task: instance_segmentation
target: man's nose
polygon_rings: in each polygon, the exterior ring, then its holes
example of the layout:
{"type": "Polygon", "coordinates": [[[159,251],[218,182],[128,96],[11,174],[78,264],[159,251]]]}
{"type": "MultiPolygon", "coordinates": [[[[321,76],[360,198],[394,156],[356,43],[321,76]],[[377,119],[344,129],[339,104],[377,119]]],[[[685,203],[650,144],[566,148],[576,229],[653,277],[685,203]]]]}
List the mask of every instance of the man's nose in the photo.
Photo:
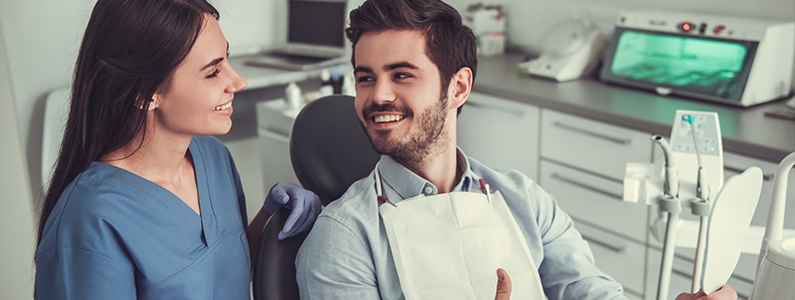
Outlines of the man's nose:
{"type": "Polygon", "coordinates": [[[394,101],[396,97],[394,90],[393,84],[388,80],[378,80],[375,85],[375,87],[372,96],[372,100],[376,103],[380,104],[394,101]]]}

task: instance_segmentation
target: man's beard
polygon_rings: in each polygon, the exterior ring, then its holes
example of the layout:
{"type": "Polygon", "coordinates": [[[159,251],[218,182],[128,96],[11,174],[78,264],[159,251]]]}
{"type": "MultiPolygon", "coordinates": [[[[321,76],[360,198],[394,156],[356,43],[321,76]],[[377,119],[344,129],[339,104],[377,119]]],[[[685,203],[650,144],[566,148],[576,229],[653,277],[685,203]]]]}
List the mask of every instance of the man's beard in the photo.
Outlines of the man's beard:
{"type": "Polygon", "coordinates": [[[436,105],[430,106],[418,114],[414,114],[411,110],[404,106],[397,106],[392,102],[380,105],[374,103],[363,110],[363,115],[367,116],[372,112],[398,112],[404,114],[406,118],[414,117],[418,126],[412,127],[404,136],[389,138],[392,129],[378,130],[364,128],[376,152],[390,156],[396,160],[404,163],[419,164],[428,159],[434,149],[442,146],[440,138],[443,132],[446,115],[447,98],[441,98],[436,105]]]}

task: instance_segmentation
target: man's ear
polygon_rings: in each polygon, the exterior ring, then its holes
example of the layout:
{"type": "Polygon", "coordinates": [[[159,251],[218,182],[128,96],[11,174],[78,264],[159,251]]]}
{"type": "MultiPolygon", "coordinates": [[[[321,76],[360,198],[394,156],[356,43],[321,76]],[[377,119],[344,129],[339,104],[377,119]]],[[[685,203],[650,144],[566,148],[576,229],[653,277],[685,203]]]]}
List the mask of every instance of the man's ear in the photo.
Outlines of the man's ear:
{"type": "Polygon", "coordinates": [[[448,86],[448,102],[450,106],[449,109],[457,109],[465,103],[471,91],[473,79],[473,75],[472,70],[468,67],[462,67],[453,76],[448,86]]]}

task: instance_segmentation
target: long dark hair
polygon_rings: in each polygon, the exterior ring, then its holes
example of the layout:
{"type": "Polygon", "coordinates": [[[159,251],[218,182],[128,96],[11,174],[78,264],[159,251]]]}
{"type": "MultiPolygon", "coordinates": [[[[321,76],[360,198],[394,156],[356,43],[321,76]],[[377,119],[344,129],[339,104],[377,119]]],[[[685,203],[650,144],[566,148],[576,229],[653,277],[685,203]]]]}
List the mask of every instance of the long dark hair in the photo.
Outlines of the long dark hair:
{"type": "Polygon", "coordinates": [[[218,20],[218,13],[215,8],[204,0],[99,0],[94,7],[84,34],[76,64],[72,88],[70,109],[56,166],[44,200],[39,224],[37,245],[41,243],[44,228],[49,216],[66,186],[70,183],[94,161],[104,155],[121,148],[134,140],[137,136],[146,134],[146,118],[149,101],[156,92],[168,92],[174,72],[188,54],[200,32],[207,12],[218,20]]]}

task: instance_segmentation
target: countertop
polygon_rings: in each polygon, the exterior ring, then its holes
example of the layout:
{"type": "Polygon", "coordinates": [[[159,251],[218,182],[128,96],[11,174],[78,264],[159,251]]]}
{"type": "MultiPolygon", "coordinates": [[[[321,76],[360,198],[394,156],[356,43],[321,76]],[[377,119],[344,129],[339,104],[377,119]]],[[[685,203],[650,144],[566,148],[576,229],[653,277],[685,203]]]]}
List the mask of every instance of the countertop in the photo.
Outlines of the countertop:
{"type": "Polygon", "coordinates": [[[777,164],[788,154],[795,151],[795,121],[763,116],[764,112],[777,109],[787,109],[783,99],[746,108],[737,107],[726,104],[672,96],[661,96],[650,91],[608,84],[592,78],[588,78],[561,83],[519,74],[514,66],[522,60],[522,55],[508,54],[503,56],[487,57],[479,57],[479,61],[473,91],[533,105],[637,130],[666,136],[670,134],[675,113],[677,109],[718,112],[724,150],[772,162],[777,164]]]}

